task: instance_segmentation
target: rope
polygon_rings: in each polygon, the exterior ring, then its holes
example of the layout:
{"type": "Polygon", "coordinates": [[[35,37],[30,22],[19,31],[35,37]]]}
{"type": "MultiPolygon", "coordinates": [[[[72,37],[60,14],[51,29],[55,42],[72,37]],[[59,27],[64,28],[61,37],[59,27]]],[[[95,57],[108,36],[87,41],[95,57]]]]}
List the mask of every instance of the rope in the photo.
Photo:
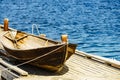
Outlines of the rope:
{"type": "MultiPolygon", "coordinates": [[[[65,44],[62,46],[58,47],[58,48],[51,51],[43,55],[37,57],[31,60],[29,60],[20,64],[14,66],[18,66],[16,67],[21,66],[23,65],[31,62],[41,58],[50,54],[60,49],[65,46],[65,44]]],[[[12,70],[10,68],[6,68],[1,71],[10,70],[12,70]]],[[[4,36],[7,32],[3,34],[4,36]]],[[[20,77],[18,75],[15,76],[20,77]]],[[[33,29],[32,30],[33,32],[33,29]]],[[[39,34],[39,31],[38,32],[39,34]]],[[[1,36],[0,35],[0,37],[1,37],[1,36]]]]}
{"type": "Polygon", "coordinates": [[[48,40],[47,40],[44,45],[47,46],[48,44],[48,40]]]}
{"type": "MultiPolygon", "coordinates": [[[[7,31],[2,34],[0,34],[0,44],[3,44],[2,43],[2,39],[1,39],[4,35],[8,33],[8,31],[7,31]]],[[[4,47],[1,45],[2,49],[4,47]]]]}
{"type": "Polygon", "coordinates": [[[65,46],[65,45],[59,47],[58,48],[51,51],[43,55],[37,57],[33,59],[22,63],[15,66],[20,66],[31,62],[41,58],[50,54],[56,51],[65,46]]]}
{"type": "Polygon", "coordinates": [[[10,32],[9,30],[10,36],[13,40],[14,42],[13,41],[14,48],[18,48],[17,45],[18,47],[17,40],[15,38],[17,34],[17,30],[12,31],[10,32]]]}
{"type": "MultiPolygon", "coordinates": [[[[18,66],[16,67],[21,66],[23,65],[31,62],[41,58],[50,54],[56,51],[65,46],[65,44],[62,46],[58,47],[58,48],[51,51],[43,55],[37,57],[33,59],[22,63],[17,65],[14,66],[18,66]]],[[[4,68],[6,69],[0,70],[3,71],[8,70],[8,71],[12,69],[8,68],[4,68]]],[[[16,75],[14,75],[18,77],[20,76],[16,75]]]]}
{"type": "Polygon", "coordinates": [[[32,34],[34,34],[34,26],[36,29],[39,36],[40,33],[38,29],[38,25],[36,24],[32,24],[32,34]]]}

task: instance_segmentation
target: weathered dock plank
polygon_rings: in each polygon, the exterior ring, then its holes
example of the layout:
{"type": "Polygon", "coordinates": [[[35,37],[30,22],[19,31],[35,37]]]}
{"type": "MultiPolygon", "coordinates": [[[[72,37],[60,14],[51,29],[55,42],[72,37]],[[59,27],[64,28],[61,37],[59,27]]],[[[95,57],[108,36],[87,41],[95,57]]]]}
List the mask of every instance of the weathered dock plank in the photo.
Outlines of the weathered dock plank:
{"type": "Polygon", "coordinates": [[[30,70],[30,75],[27,77],[22,77],[14,79],[15,80],[120,80],[120,69],[116,68],[112,66],[107,65],[103,63],[90,59],[87,58],[80,55],[77,54],[79,53],[75,54],[66,62],[65,66],[62,71],[58,74],[57,72],[56,74],[54,73],[48,72],[38,68],[36,68],[32,66],[28,67],[30,68],[26,67],[29,65],[25,65],[24,67],[20,67],[23,68],[27,71],[29,72],[30,70]]]}
{"type": "Polygon", "coordinates": [[[13,80],[15,78],[19,78],[21,76],[27,76],[28,74],[29,73],[21,69],[16,66],[14,66],[11,64],[0,58],[0,65],[1,73],[1,77],[7,80],[13,80]]]}
{"type": "MultiPolygon", "coordinates": [[[[77,54],[74,55],[68,60],[63,69],[60,73],[52,73],[41,69],[33,66],[27,65],[21,66],[20,68],[30,73],[29,74],[27,77],[22,77],[22,76],[18,78],[16,77],[10,77],[15,75],[10,75],[6,74],[6,77],[7,75],[9,79],[8,80],[11,78],[14,78],[14,80],[42,80],[40,79],[45,80],[60,80],[58,79],[65,80],[119,80],[120,78],[120,69],[107,65],[104,64],[97,61],[91,59],[87,59],[87,58],[77,54]]],[[[12,74],[11,71],[10,73],[12,74]]]]}

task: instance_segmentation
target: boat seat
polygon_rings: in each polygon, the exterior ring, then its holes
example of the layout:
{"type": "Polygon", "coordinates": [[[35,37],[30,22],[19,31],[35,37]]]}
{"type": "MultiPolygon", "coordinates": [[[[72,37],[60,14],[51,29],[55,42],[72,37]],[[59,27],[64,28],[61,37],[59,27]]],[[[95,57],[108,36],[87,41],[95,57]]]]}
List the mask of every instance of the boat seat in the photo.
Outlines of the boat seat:
{"type": "Polygon", "coordinates": [[[25,35],[27,34],[17,32],[16,36],[15,37],[14,39],[10,32],[9,32],[4,35],[7,39],[8,39],[12,41],[18,41],[28,36],[29,35],[25,35]]]}

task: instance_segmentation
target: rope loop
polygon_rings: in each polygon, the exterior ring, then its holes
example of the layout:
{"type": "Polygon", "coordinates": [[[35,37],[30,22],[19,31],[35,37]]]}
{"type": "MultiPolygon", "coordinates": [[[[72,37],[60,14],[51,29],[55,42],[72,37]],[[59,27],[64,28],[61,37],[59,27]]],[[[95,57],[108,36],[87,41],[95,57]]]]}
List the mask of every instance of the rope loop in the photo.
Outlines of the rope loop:
{"type": "Polygon", "coordinates": [[[39,36],[40,33],[38,27],[38,25],[36,24],[32,24],[32,34],[34,34],[34,29],[35,27],[39,36]]]}

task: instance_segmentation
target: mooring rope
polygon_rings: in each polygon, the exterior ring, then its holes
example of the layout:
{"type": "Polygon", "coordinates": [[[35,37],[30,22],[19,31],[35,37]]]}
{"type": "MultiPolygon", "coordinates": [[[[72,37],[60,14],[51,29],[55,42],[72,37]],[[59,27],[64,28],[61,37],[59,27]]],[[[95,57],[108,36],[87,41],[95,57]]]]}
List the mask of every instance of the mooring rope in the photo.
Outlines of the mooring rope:
{"type": "Polygon", "coordinates": [[[25,64],[29,63],[36,60],[48,55],[60,49],[65,46],[65,44],[62,46],[58,47],[58,48],[51,51],[43,55],[37,57],[31,60],[29,60],[20,64],[16,65],[17,66],[21,66],[25,64]]]}
{"type": "MultiPolygon", "coordinates": [[[[66,45],[67,44],[63,44],[63,45],[49,52],[44,54],[44,55],[39,56],[35,58],[22,63],[15,65],[13,66],[17,66],[16,67],[24,65],[31,62],[44,57],[60,49],[66,45]]],[[[0,71],[3,71],[8,70],[8,71],[12,70],[10,68],[6,68],[0,71]]],[[[7,33],[9,32],[5,32],[2,36],[0,36],[1,37],[7,33]]],[[[15,75],[15,76],[20,77],[19,75],[15,75]]],[[[38,34],[39,32],[37,28],[38,34]]],[[[1,40],[0,42],[2,42],[1,40]]],[[[33,30],[32,29],[32,31],[33,31],[33,30]]]]}
{"type": "MultiPolygon", "coordinates": [[[[31,60],[29,60],[25,62],[15,65],[13,66],[17,66],[16,67],[24,65],[31,62],[41,58],[50,54],[60,49],[66,45],[64,43],[64,45],[57,48],[43,55],[37,57],[31,60]]],[[[6,68],[0,71],[3,71],[8,70],[8,71],[12,70],[10,68],[6,68]]],[[[19,75],[15,75],[15,76],[20,77],[19,75]]]]}

